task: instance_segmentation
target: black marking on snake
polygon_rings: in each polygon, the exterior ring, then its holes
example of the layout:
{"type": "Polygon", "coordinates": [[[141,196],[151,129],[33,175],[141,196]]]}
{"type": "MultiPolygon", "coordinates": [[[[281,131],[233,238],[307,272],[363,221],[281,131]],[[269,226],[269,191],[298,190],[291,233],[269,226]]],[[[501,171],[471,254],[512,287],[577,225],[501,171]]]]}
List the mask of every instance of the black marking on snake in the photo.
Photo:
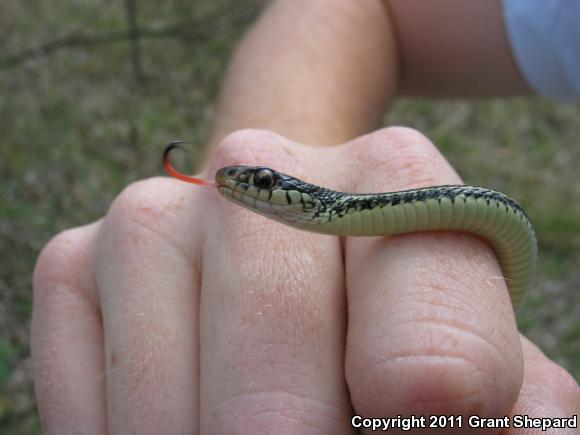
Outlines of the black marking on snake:
{"type": "Polygon", "coordinates": [[[423,201],[425,200],[427,196],[427,192],[425,191],[418,191],[415,196],[415,199],[419,201],[423,201]]]}
{"type": "Polygon", "coordinates": [[[476,188],[465,186],[451,185],[389,193],[365,194],[357,194],[337,192],[322,188],[308,190],[312,197],[319,202],[318,207],[312,218],[320,217],[321,213],[328,212],[328,221],[335,216],[343,217],[351,210],[359,212],[366,209],[372,209],[389,205],[393,206],[415,202],[421,202],[431,199],[436,200],[440,203],[443,198],[448,198],[453,205],[459,197],[466,203],[468,198],[476,200],[483,198],[489,206],[492,200],[497,201],[497,207],[501,204],[505,205],[507,212],[511,209],[527,218],[523,209],[514,201],[501,193],[481,188],[476,188]]]}
{"type": "Polygon", "coordinates": [[[294,189],[294,184],[286,180],[281,180],[280,182],[280,186],[282,189],[289,190],[294,189]]]}
{"type": "MultiPolygon", "coordinates": [[[[276,177],[274,188],[265,189],[268,193],[268,201],[272,196],[272,192],[279,189],[284,190],[288,204],[293,204],[289,192],[295,190],[301,193],[300,202],[305,210],[314,210],[313,219],[324,215],[329,221],[337,217],[342,217],[352,211],[372,210],[378,207],[393,206],[410,203],[431,200],[441,201],[446,197],[453,205],[459,198],[466,204],[468,199],[473,198],[476,202],[480,197],[485,200],[487,205],[491,205],[491,201],[496,201],[496,207],[499,208],[501,203],[505,206],[506,212],[512,211],[522,219],[526,218],[530,227],[529,218],[523,209],[512,199],[498,192],[483,188],[458,185],[446,185],[388,193],[357,194],[333,191],[278,172],[273,170],[276,177]]],[[[262,169],[262,167],[254,167],[251,172],[241,174],[237,180],[242,191],[247,190],[250,175],[262,169]]]]}

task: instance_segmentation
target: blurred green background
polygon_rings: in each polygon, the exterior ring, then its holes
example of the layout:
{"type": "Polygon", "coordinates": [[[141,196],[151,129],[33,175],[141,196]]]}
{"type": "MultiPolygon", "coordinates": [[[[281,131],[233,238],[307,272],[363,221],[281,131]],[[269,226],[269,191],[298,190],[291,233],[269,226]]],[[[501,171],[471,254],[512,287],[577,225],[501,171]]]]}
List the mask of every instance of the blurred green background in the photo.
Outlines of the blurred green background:
{"type": "MultiPolygon", "coordinates": [[[[0,432],[14,434],[40,433],[32,389],[28,331],[31,308],[31,275],[39,250],[58,231],[99,219],[122,188],[135,180],[161,174],[160,153],[165,142],[180,137],[203,146],[213,114],[216,94],[230,55],[240,37],[265,3],[260,0],[170,0],[163,2],[138,1],[30,0],[0,3],[0,175],[0,432]]],[[[540,264],[536,283],[519,315],[521,330],[580,380],[580,190],[578,170],[580,163],[580,105],[558,104],[538,98],[476,101],[399,100],[385,116],[384,125],[406,125],[421,130],[435,142],[468,183],[489,186],[519,199],[536,225],[540,246],[540,264]]]]}

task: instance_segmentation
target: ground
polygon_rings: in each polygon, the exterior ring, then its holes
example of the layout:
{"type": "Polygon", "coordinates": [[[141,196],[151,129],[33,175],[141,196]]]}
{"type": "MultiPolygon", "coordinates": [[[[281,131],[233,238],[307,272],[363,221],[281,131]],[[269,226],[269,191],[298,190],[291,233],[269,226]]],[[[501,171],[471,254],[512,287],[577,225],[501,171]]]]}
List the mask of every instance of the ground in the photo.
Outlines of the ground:
{"type": "MultiPolygon", "coordinates": [[[[40,249],[58,231],[98,219],[123,187],[136,180],[161,174],[160,155],[164,144],[179,137],[203,146],[213,113],[217,89],[232,49],[259,9],[261,1],[172,0],[160,3],[129,0],[123,2],[76,0],[46,2],[33,0],[26,2],[3,2],[0,6],[0,156],[0,242],[0,427],[12,434],[40,433],[32,388],[28,333],[31,308],[31,272],[40,249]],[[131,8],[136,8],[138,47],[126,36],[131,8]]],[[[384,125],[411,125],[431,138],[469,184],[488,186],[520,200],[534,222],[540,243],[540,264],[536,282],[518,318],[520,327],[539,346],[580,380],[580,187],[576,171],[580,164],[580,106],[552,103],[541,98],[508,100],[462,101],[398,100],[384,118],[384,125]]]]}

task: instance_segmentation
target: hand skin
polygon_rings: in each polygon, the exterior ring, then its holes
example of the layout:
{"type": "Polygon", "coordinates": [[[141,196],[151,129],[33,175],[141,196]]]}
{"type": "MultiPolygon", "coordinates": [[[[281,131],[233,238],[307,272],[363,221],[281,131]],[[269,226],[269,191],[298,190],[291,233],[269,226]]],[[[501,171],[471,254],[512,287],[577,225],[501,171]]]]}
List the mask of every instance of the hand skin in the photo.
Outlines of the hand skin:
{"type": "MultiPolygon", "coordinates": [[[[486,243],[461,233],[416,234],[392,238],[342,239],[301,232],[262,218],[225,201],[215,190],[196,187],[165,178],[154,178],[128,186],[101,221],[58,234],[41,253],[34,275],[32,346],[38,407],[46,433],[208,433],[349,433],[350,415],[387,416],[414,414],[477,414],[486,416],[525,413],[538,417],[570,416],[580,408],[580,392],[573,378],[517,333],[501,271],[486,243]]],[[[420,27],[413,24],[419,2],[360,0],[354,8],[352,0],[274,1],[239,46],[225,81],[211,141],[214,148],[206,174],[231,163],[264,164],[329,187],[363,192],[460,182],[455,172],[427,139],[410,129],[391,128],[353,139],[376,127],[393,94],[446,95],[497,95],[526,92],[502,32],[490,43],[478,23],[498,27],[498,3],[490,0],[471,23],[464,22],[475,2],[440,1],[420,27]],[[480,57],[467,55],[484,49],[494,68],[475,68],[480,57]],[[436,53],[459,78],[446,83],[436,53]],[[249,126],[275,131],[291,139],[260,130],[232,131],[249,126]],[[459,18],[442,26],[438,17],[449,17],[452,10],[459,18]],[[325,145],[345,143],[328,149],[299,144],[325,145]],[[460,40],[452,35],[465,31],[471,36],[460,40]],[[457,56],[444,56],[451,46],[457,56]]]]}
{"type": "MultiPolygon", "coordinates": [[[[352,412],[366,416],[425,415],[433,414],[500,417],[511,413],[568,417],[578,410],[579,392],[573,378],[518,334],[501,271],[488,245],[480,239],[461,233],[415,234],[389,238],[339,238],[302,232],[268,220],[224,200],[214,188],[205,189],[167,178],[155,178],[130,185],[115,201],[104,220],[59,234],[42,252],[34,277],[35,294],[32,332],[38,405],[46,433],[165,433],[275,433],[279,434],[352,433],[349,422],[352,412]]],[[[247,130],[229,135],[218,149],[207,174],[230,164],[265,164],[319,184],[350,191],[375,191],[460,182],[455,172],[427,139],[411,129],[390,127],[333,148],[310,148],[265,131],[247,130]]]]}

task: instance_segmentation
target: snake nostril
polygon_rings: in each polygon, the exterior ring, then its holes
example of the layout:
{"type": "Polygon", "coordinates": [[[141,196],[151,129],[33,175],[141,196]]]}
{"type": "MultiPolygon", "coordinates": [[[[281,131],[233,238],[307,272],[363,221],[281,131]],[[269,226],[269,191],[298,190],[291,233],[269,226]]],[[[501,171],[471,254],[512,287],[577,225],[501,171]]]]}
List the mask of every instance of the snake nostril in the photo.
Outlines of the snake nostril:
{"type": "Polygon", "coordinates": [[[232,167],[231,167],[227,169],[226,174],[227,176],[232,177],[236,174],[236,169],[232,167]]]}

